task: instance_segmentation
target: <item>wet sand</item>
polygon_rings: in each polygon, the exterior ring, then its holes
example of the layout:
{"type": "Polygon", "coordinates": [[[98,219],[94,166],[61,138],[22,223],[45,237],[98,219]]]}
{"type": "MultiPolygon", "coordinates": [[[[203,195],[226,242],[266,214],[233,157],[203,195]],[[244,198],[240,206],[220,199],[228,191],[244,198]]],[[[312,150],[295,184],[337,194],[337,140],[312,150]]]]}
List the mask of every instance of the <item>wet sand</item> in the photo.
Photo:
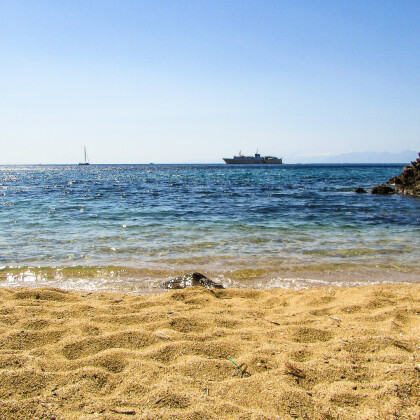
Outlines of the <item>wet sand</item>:
{"type": "Polygon", "coordinates": [[[298,418],[321,419],[349,419],[418,418],[420,411],[420,303],[420,284],[394,284],[346,288],[332,287],[297,291],[280,289],[264,290],[232,289],[211,291],[200,287],[149,295],[136,295],[109,293],[70,292],[56,289],[0,288],[0,419],[7,419],[131,419],[279,419],[298,418]]]}

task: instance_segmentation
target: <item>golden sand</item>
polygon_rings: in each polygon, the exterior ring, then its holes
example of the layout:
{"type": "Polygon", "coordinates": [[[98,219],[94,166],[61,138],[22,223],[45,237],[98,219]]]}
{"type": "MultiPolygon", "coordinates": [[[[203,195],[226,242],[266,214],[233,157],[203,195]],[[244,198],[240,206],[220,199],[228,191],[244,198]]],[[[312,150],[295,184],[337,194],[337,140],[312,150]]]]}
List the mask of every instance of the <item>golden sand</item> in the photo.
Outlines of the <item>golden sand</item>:
{"type": "Polygon", "coordinates": [[[327,288],[297,291],[279,289],[266,291],[244,290],[209,290],[199,287],[153,295],[140,295],[70,292],[54,289],[0,289],[0,419],[7,419],[274,419],[371,419],[418,418],[420,411],[420,363],[419,359],[420,331],[420,285],[395,284],[350,288],[327,288]],[[237,368],[229,358],[242,368],[237,368]]]}

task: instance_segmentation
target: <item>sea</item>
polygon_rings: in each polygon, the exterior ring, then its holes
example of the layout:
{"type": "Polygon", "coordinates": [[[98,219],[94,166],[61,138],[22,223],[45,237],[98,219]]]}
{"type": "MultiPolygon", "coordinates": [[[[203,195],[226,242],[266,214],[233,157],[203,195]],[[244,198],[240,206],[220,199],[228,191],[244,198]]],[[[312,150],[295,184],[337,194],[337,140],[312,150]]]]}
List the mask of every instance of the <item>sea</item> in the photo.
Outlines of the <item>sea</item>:
{"type": "Polygon", "coordinates": [[[411,283],[420,281],[420,199],[398,195],[383,196],[354,193],[356,187],[369,189],[402,172],[403,164],[387,165],[169,165],[150,164],[146,165],[68,165],[0,166],[0,286],[57,287],[71,290],[114,291],[141,293],[160,291],[163,281],[195,270],[227,287],[267,289],[277,287],[299,289],[312,287],[347,286],[398,282],[411,283]]]}

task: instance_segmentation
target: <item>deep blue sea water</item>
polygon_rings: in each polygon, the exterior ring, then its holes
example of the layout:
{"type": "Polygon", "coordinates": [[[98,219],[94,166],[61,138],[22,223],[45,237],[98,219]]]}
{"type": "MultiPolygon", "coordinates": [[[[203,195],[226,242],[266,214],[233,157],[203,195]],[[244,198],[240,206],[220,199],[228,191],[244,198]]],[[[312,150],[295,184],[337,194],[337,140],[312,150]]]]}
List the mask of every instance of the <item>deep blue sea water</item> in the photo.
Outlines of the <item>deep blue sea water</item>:
{"type": "Polygon", "coordinates": [[[155,284],[167,277],[194,270],[219,279],[227,285],[269,287],[300,287],[310,284],[343,284],[388,281],[420,281],[420,199],[396,195],[382,196],[353,193],[355,187],[370,188],[401,172],[403,165],[293,165],[271,166],[181,165],[91,165],[87,166],[0,166],[0,285],[50,285],[73,288],[140,290],[155,284]]]}

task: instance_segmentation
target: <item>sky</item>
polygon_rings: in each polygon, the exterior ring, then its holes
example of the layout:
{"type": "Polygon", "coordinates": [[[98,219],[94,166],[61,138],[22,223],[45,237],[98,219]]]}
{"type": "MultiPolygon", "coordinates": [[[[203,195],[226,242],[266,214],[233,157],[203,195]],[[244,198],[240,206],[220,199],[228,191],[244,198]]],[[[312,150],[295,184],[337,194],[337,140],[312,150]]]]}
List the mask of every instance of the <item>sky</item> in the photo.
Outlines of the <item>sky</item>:
{"type": "Polygon", "coordinates": [[[309,162],[336,155],[373,152],[395,154],[408,150],[420,152],[420,1],[396,0],[313,1],[253,0],[135,0],[53,0],[0,0],[0,164],[76,163],[83,159],[83,146],[87,148],[91,163],[223,163],[222,158],[239,153],[283,156],[285,163],[309,162]]]}

